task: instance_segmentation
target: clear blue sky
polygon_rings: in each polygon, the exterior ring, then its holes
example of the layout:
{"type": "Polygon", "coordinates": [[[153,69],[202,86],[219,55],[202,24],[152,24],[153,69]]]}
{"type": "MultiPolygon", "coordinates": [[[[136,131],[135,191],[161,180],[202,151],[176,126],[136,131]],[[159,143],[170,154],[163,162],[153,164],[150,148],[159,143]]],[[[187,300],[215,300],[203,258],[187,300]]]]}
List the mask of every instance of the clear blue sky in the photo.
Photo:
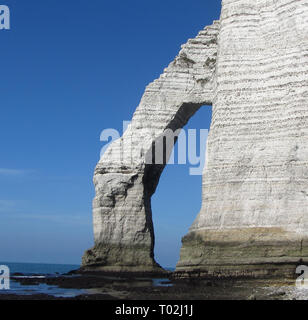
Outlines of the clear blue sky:
{"type": "MultiPolygon", "coordinates": [[[[1,146],[0,167],[0,261],[67,263],[80,263],[82,252],[93,245],[91,203],[94,193],[92,182],[93,171],[103,144],[99,140],[100,132],[106,128],[122,129],[122,120],[130,120],[147,84],[159,76],[164,68],[174,59],[182,44],[220,16],[220,0],[194,0],[190,1],[168,0],[144,0],[116,1],[94,0],[89,1],[69,0],[3,0],[1,4],[9,5],[11,12],[11,31],[0,30],[1,52],[0,90],[1,104],[0,131],[1,146]]],[[[179,165],[166,167],[156,193],[153,198],[153,215],[156,237],[156,259],[164,266],[174,266],[178,258],[181,237],[185,234],[200,209],[201,197],[201,176],[189,176],[187,165],[179,165]]],[[[211,107],[204,107],[190,121],[189,128],[210,128],[211,107]]]]}

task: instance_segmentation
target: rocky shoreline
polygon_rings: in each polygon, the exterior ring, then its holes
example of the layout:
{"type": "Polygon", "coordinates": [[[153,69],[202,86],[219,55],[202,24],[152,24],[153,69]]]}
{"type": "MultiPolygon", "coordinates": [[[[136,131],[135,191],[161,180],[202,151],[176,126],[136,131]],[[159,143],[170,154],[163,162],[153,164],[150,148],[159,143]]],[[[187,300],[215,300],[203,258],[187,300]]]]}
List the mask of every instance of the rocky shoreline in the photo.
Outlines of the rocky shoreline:
{"type": "Polygon", "coordinates": [[[304,300],[308,299],[308,289],[300,289],[296,288],[294,279],[247,279],[243,278],[213,279],[197,278],[185,279],[174,279],[171,272],[163,275],[159,274],[140,274],[136,275],[104,273],[98,273],[76,274],[76,272],[72,272],[67,274],[48,277],[37,276],[29,277],[24,277],[20,274],[11,276],[11,280],[27,288],[27,286],[36,286],[43,284],[50,286],[55,286],[65,289],[80,289],[85,290],[85,293],[71,297],[57,297],[47,294],[35,294],[31,295],[15,294],[0,294],[0,300],[304,300]]]}

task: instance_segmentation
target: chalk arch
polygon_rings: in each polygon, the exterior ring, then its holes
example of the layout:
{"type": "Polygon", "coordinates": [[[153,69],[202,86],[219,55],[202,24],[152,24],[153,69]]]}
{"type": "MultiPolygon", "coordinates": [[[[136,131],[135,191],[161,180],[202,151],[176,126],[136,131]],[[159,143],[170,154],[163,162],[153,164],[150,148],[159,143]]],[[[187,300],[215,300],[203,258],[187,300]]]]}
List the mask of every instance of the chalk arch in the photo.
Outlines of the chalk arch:
{"type": "Polygon", "coordinates": [[[182,277],[261,276],[294,275],[295,265],[308,262],[308,248],[307,165],[308,149],[304,141],[308,138],[307,122],[308,116],[307,99],[307,35],[304,27],[308,12],[305,5],[308,1],[279,0],[275,1],[251,0],[232,1],[223,0],[220,21],[200,32],[196,38],[188,41],[179,54],[159,78],[147,87],[141,102],[134,115],[131,125],[122,137],[110,147],[97,166],[94,179],[96,190],[93,209],[95,246],[84,254],[83,268],[117,271],[151,271],[160,269],[153,259],[153,235],[150,197],[156,186],[163,167],[147,166],[146,157],[152,145],[174,119],[180,118],[179,110],[191,110],[203,104],[213,105],[213,115],[207,150],[207,154],[202,185],[202,207],[187,235],[183,237],[180,258],[174,276],[182,277]],[[301,20],[301,26],[294,21],[294,13],[301,20]],[[280,8],[292,7],[291,11],[280,8]],[[134,148],[125,148],[131,144],[134,148]]]}
{"type": "Polygon", "coordinates": [[[147,87],[140,103],[133,116],[132,121],[121,138],[113,143],[101,158],[95,170],[94,180],[96,195],[93,202],[94,247],[86,251],[83,257],[82,264],[83,269],[110,271],[156,271],[161,269],[154,259],[154,245],[155,239],[152,219],[151,198],[156,189],[162,172],[167,162],[157,164],[153,158],[153,148],[164,134],[166,128],[174,131],[183,128],[192,116],[204,105],[212,105],[215,89],[215,71],[217,52],[217,39],[220,25],[216,20],[212,25],[201,31],[196,38],[190,40],[184,45],[175,60],[166,68],[161,76],[147,87]]]}

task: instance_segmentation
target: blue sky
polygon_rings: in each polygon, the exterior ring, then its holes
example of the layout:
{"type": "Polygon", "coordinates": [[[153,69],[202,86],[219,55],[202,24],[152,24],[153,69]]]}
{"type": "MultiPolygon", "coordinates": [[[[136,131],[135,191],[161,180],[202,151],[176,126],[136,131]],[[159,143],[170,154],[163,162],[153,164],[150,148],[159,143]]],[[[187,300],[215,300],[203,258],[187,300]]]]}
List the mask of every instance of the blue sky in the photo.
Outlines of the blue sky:
{"type": "MultiPolygon", "coordinates": [[[[91,203],[94,193],[92,182],[93,171],[103,144],[99,140],[101,131],[106,128],[122,129],[122,120],[130,120],[147,84],[157,78],[178,53],[180,46],[220,15],[220,0],[193,0],[189,2],[176,0],[153,1],[135,0],[126,1],[30,0],[24,1],[4,0],[1,4],[9,5],[11,12],[11,30],[0,30],[1,52],[0,90],[1,104],[0,131],[1,146],[0,161],[0,261],[67,263],[80,263],[82,252],[93,245],[91,203]]],[[[152,202],[156,239],[156,259],[164,266],[174,266],[178,258],[181,237],[185,234],[200,209],[201,197],[201,176],[189,176],[188,165],[167,166],[152,202]]],[[[203,107],[190,121],[189,128],[209,128],[211,116],[211,107],[203,107]]]]}

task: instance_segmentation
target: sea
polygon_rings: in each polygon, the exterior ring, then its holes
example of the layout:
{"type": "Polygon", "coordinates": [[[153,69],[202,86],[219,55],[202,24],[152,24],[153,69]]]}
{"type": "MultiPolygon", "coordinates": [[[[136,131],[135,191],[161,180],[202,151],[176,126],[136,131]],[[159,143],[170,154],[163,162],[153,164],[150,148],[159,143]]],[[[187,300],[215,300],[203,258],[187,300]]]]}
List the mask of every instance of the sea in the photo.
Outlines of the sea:
{"type": "MultiPolygon", "coordinates": [[[[3,265],[9,267],[10,272],[10,276],[13,276],[17,278],[35,278],[56,277],[67,273],[73,270],[79,269],[81,265],[59,264],[35,263],[27,263],[5,262],[0,262],[0,266],[3,265]]],[[[0,269],[0,294],[31,295],[45,294],[59,298],[73,298],[80,295],[93,293],[93,290],[71,289],[61,288],[57,286],[41,283],[37,285],[21,285],[19,282],[12,279],[10,281],[10,290],[1,290],[1,267],[0,269]]],[[[166,279],[152,279],[152,284],[154,287],[159,286],[168,286],[171,284],[165,284],[166,279]]],[[[173,268],[165,268],[171,272],[175,269],[173,268]]]]}
{"type": "MultiPolygon", "coordinates": [[[[41,277],[53,277],[61,275],[77,269],[81,266],[77,265],[61,264],[31,263],[0,262],[0,266],[4,265],[5,266],[9,267],[10,272],[10,276],[25,278],[41,277]]],[[[0,295],[3,294],[28,295],[47,294],[56,297],[62,297],[71,298],[83,294],[87,294],[86,290],[70,289],[64,289],[57,286],[53,286],[45,284],[31,285],[22,285],[18,282],[11,279],[10,282],[10,290],[0,290],[0,295]]],[[[1,269],[0,271],[0,279],[1,277],[1,269]]]]}
{"type": "Polygon", "coordinates": [[[5,265],[9,267],[11,275],[15,273],[22,273],[26,275],[34,275],[41,274],[50,275],[63,274],[76,269],[80,268],[80,265],[60,264],[35,263],[25,263],[1,262],[0,260],[0,265],[5,265]]]}

